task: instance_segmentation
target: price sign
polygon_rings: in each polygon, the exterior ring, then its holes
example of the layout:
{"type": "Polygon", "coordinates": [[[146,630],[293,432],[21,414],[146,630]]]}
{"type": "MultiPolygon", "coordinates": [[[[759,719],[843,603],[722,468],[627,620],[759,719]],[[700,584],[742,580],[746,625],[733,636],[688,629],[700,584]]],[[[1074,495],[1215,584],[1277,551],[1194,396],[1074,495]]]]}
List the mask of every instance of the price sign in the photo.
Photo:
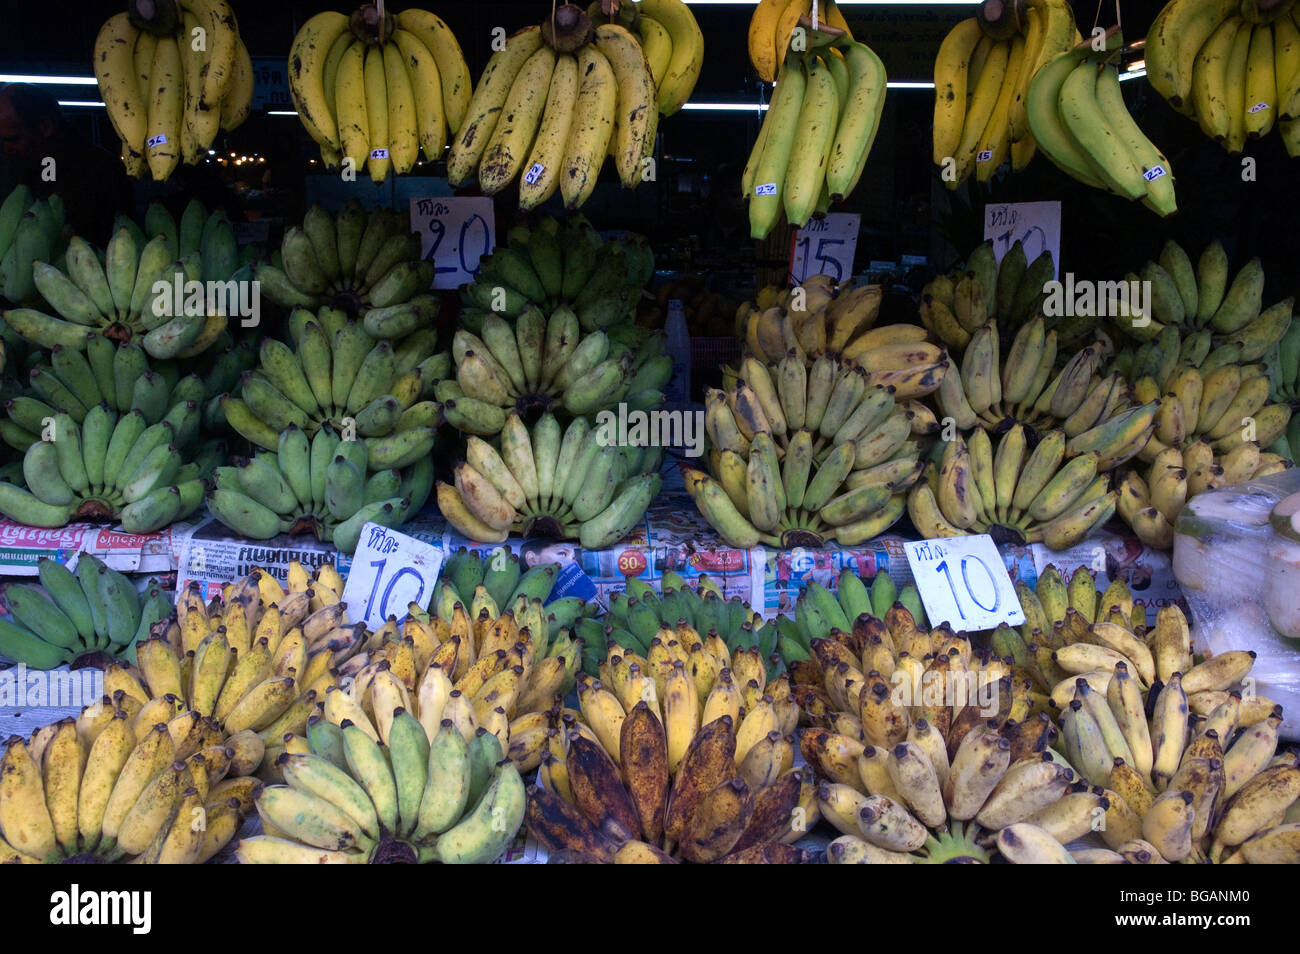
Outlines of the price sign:
{"type": "Polygon", "coordinates": [[[374,523],[368,523],[363,527],[342,597],[352,621],[363,621],[371,630],[379,628],[389,616],[404,617],[411,601],[425,607],[431,603],[444,558],[441,549],[374,523]]]}
{"type": "Polygon", "coordinates": [[[1011,580],[996,546],[987,534],[904,543],[904,549],[927,615],[933,626],[946,621],[958,632],[992,629],[1004,622],[1014,626],[1025,623],[1025,617],[1011,580]]]}
{"type": "Polygon", "coordinates": [[[1032,263],[1045,249],[1051,253],[1057,277],[1060,271],[1060,239],[1061,203],[1054,201],[1020,203],[991,203],[985,208],[984,240],[992,240],[996,259],[1000,262],[1016,241],[1021,241],[1027,260],[1032,263]]]}
{"type": "Polygon", "coordinates": [[[480,258],[489,254],[495,246],[495,221],[492,199],[472,197],[411,198],[410,213],[412,230],[421,235],[423,257],[436,265],[435,288],[454,289],[473,280],[478,272],[480,258]]]}
{"type": "Polygon", "coordinates": [[[814,219],[796,233],[791,256],[790,272],[794,285],[802,284],[810,275],[825,274],[838,283],[852,277],[861,216],[848,213],[831,213],[823,219],[814,219]]]}

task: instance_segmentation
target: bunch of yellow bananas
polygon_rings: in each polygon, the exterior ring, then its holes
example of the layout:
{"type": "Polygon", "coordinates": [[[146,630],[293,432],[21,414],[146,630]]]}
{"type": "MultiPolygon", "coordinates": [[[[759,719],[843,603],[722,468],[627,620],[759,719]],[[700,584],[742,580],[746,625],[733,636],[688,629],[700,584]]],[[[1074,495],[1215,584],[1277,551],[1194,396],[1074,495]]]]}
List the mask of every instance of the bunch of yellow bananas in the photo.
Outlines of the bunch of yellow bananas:
{"type": "Polygon", "coordinates": [[[630,30],[642,46],[655,85],[657,111],[664,116],[674,115],[687,102],[697,82],[703,62],[703,35],[693,14],[683,0],[593,0],[587,9],[591,20],[596,23],[614,22],[630,30]]]}
{"type": "Polygon", "coordinates": [[[1123,100],[1116,61],[1123,39],[1113,27],[1102,50],[1093,45],[1081,45],[1061,53],[1044,64],[1029,85],[1026,101],[1028,124],[1040,149],[1060,169],[1082,183],[1141,203],[1164,218],[1177,210],[1172,165],[1136,124],[1123,100]]]}
{"type": "Polygon", "coordinates": [[[1005,3],[1002,21],[990,24],[982,15],[964,20],[952,29],[941,44],[934,66],[935,94],[933,158],[947,187],[954,189],[975,170],[979,182],[987,182],[1009,157],[1014,171],[1021,171],[1034,156],[1036,131],[1031,133],[1027,108],[1028,90],[1033,79],[1052,58],[1080,41],[1070,5],[1062,0],[1032,0],[1026,5],[1005,3]],[[1024,21],[1016,19],[1022,9],[1024,21]]]}
{"type": "Polygon", "coordinates": [[[946,445],[937,471],[933,461],[908,496],[907,508],[914,525],[925,538],[959,536],[968,532],[991,533],[998,542],[1025,543],[1043,542],[1053,550],[1069,549],[1097,529],[1115,512],[1117,493],[1109,490],[1110,476],[1103,472],[1104,455],[1096,449],[1077,448],[1066,463],[1067,438],[1060,429],[1042,434],[1036,447],[1028,450],[1025,427],[1018,423],[1002,435],[995,453],[987,430],[978,427],[967,439],[960,436],[946,445]]]}
{"type": "Polygon", "coordinates": [[[154,10],[151,20],[142,19],[140,5],[110,18],[101,28],[95,42],[93,68],[107,113],[122,144],[122,157],[129,175],[139,179],[148,171],[155,181],[165,181],[182,161],[191,166],[204,157],[219,131],[231,131],[243,123],[250,109],[254,83],[251,59],[239,33],[235,15],[226,0],[168,0],[148,5],[154,10]]]}
{"type": "Polygon", "coordinates": [[[794,750],[791,738],[799,716],[786,676],[769,683],[757,649],[729,651],[716,633],[703,638],[683,621],[667,643],[657,639],[646,658],[612,644],[598,680],[578,676],[579,712],[563,710],[542,754],[537,785],[530,793],[526,822],[530,832],[554,857],[622,863],[800,863],[806,854],[792,846],[816,820],[814,789],[807,774],[793,768],[794,750]]]}
{"type": "Polygon", "coordinates": [[[814,0],[760,0],[752,15],[748,33],[748,47],[751,64],[764,82],[771,83],[776,80],[779,68],[788,52],[795,46],[796,30],[804,30],[795,52],[801,52],[817,45],[821,34],[825,32],[827,36],[853,38],[850,27],[834,0],[824,0],[817,4],[817,22],[812,21],[814,0]]]}
{"type": "Polygon", "coordinates": [[[0,863],[106,862],[127,859],[142,863],[175,864],[204,863],[229,843],[249,813],[261,783],[251,775],[263,756],[256,736],[225,738],[219,727],[165,723],[113,703],[125,698],[117,693],[71,717],[42,728],[29,739],[10,738],[0,756],[0,863]]]}
{"type": "Polygon", "coordinates": [[[824,216],[832,204],[848,197],[860,180],[879,127],[886,95],[887,79],[883,63],[870,47],[849,38],[806,54],[782,54],[782,63],[773,97],[742,177],[742,196],[748,203],[752,238],[764,240],[779,221],[782,211],[790,225],[801,228],[814,215],[824,216]]]}
{"type": "Polygon", "coordinates": [[[320,147],[325,167],[335,169],[347,158],[356,172],[364,165],[373,181],[384,182],[390,170],[402,175],[413,168],[422,149],[427,162],[441,160],[449,135],[456,135],[466,118],[472,81],[458,42],[444,22],[432,13],[415,8],[381,17],[375,5],[368,2],[351,16],[327,10],[312,17],[302,26],[292,45],[289,58],[289,88],[304,127],[320,147]]]}
{"type": "Polygon", "coordinates": [[[1205,134],[1233,153],[1241,152],[1247,140],[1263,137],[1277,124],[1289,155],[1300,156],[1300,26],[1292,2],[1266,4],[1251,0],[1171,0],[1158,15],[1147,34],[1145,51],[1146,67],[1150,83],[1177,110],[1198,122],[1205,134]]]}

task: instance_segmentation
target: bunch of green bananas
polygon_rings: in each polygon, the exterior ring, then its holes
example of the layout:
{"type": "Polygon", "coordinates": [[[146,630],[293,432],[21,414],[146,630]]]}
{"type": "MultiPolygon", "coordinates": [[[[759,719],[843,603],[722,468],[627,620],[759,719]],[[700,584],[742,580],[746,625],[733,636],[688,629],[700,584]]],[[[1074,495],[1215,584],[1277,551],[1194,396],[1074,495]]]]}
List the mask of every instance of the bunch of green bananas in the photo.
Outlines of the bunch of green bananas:
{"type": "MultiPolygon", "coordinates": [[[[1116,323],[1122,332],[1143,341],[1156,343],[1156,349],[1172,345],[1175,352],[1194,365],[1211,353],[1211,349],[1235,344],[1241,349],[1240,361],[1259,361],[1284,337],[1292,321],[1294,297],[1263,308],[1265,277],[1259,258],[1253,258],[1230,278],[1230,263],[1222,244],[1216,239],[1205,248],[1194,266],[1187,252],[1171,239],[1162,249],[1157,261],[1148,261],[1137,275],[1126,275],[1126,282],[1150,283],[1150,314],[1116,323]]],[[[1133,363],[1139,367],[1148,359],[1146,349],[1137,350],[1133,363]]]]}
{"type": "Polygon", "coordinates": [[[340,727],[322,719],[309,727],[310,753],[281,755],[278,766],[287,784],[266,787],[254,800],[265,827],[279,833],[240,840],[235,853],[240,863],[343,863],[432,862],[470,864],[492,862],[511,844],[523,821],[526,803],[525,786],[515,765],[504,758],[499,740],[488,731],[467,736],[448,718],[430,736],[415,716],[400,706],[393,712],[387,737],[382,743],[351,721],[340,727]]]}
{"type": "Polygon", "coordinates": [[[444,405],[447,421],[463,432],[486,437],[500,433],[511,409],[528,416],[539,410],[563,410],[574,416],[592,415],[624,402],[630,409],[645,410],[663,403],[661,389],[672,376],[672,359],[663,353],[663,338],[627,323],[583,335],[573,309],[561,304],[547,319],[540,309],[530,305],[512,324],[494,313],[483,318],[480,336],[462,328],[456,332],[452,346],[457,378],[440,382],[434,393],[444,405]]]}
{"type": "MultiPolygon", "coordinates": [[[[999,262],[990,239],[969,254],[963,269],[937,276],[923,288],[920,315],[921,324],[958,356],[963,352],[976,332],[993,319],[1005,336],[1040,314],[1047,295],[1043,287],[1055,277],[1055,264],[1050,251],[1044,250],[1032,262],[1028,261],[1021,241],[1017,240],[999,262]]],[[[1064,347],[1078,347],[1094,332],[1095,320],[1088,318],[1051,318],[1047,328],[1064,347]]]]}
{"type": "Polygon", "coordinates": [[[164,724],[134,722],[129,711],[106,698],[80,714],[39,729],[28,741],[16,736],[8,741],[0,760],[0,863],[73,863],[126,861],[165,864],[198,864],[210,859],[232,840],[253,808],[253,797],[262,785],[251,775],[262,755],[259,748],[250,759],[246,748],[211,732],[175,737],[164,724]]]}
{"type": "Polygon", "coordinates": [[[545,412],[530,430],[517,412],[510,411],[500,434],[500,449],[475,435],[468,438],[465,461],[455,465],[454,485],[438,482],[437,494],[440,511],[453,527],[473,541],[502,543],[512,531],[524,536],[577,539],[585,549],[606,549],[625,537],[643,516],[663,483],[658,471],[662,453],[661,447],[635,447],[611,441],[600,425],[593,427],[584,417],[576,417],[563,432],[555,416],[545,412]]]}
{"type": "Polygon", "coordinates": [[[1269,355],[1267,364],[1272,385],[1270,395],[1274,401],[1293,405],[1300,402],[1300,324],[1293,322],[1279,342],[1276,350],[1269,355]]]}
{"type": "Polygon", "coordinates": [[[642,290],[654,274],[654,254],[644,237],[633,235],[622,241],[604,241],[583,215],[573,215],[563,227],[555,218],[541,219],[535,227],[517,226],[509,232],[508,246],[498,246],[492,254],[482,259],[474,282],[461,287],[461,325],[477,334],[489,313],[516,320],[532,305],[551,313],[563,303],[577,315],[580,329],[589,332],[632,320],[642,290]]]}
{"type": "Polygon", "coordinates": [[[332,541],[341,552],[354,552],[363,526],[370,521],[393,529],[410,519],[426,502],[433,483],[433,461],[427,452],[403,465],[404,469],[389,468],[369,473],[367,444],[359,440],[341,441],[329,426],[320,427],[311,439],[293,423],[280,433],[276,452],[256,454],[252,459],[237,459],[234,466],[215,468],[214,489],[207,502],[211,515],[243,537],[265,540],[282,533],[314,532],[319,540],[332,541]]]}
{"type": "Polygon", "coordinates": [[[434,263],[423,261],[420,237],[411,233],[408,216],[382,207],[366,212],[358,199],[349,200],[335,217],[317,205],[307,212],[301,227],[289,228],[282,241],[279,263],[259,263],[254,270],[265,295],[272,301],[287,308],[318,309],[325,305],[344,311],[349,318],[364,319],[375,337],[397,339],[427,325],[439,312],[439,299],[428,292],[434,278],[434,263]]]}
{"type": "Polygon", "coordinates": [[[684,621],[700,638],[719,637],[730,654],[755,649],[763,661],[770,679],[775,679],[783,668],[777,651],[778,637],[776,627],[737,596],[727,600],[715,581],[702,574],[693,587],[677,573],[670,571],[664,574],[658,594],[646,581],[629,577],[626,589],[611,596],[608,613],[600,620],[588,620],[578,623],[578,634],[584,638],[584,670],[594,677],[599,675],[599,666],[606,658],[606,644],[611,640],[619,646],[647,657],[656,638],[668,641],[667,636],[683,641],[676,628],[684,621]]]}
{"type": "MultiPolygon", "coordinates": [[[[434,607],[437,617],[450,623],[455,605],[459,603],[469,611],[472,619],[477,619],[481,610],[487,607],[493,620],[504,610],[513,610],[518,618],[523,609],[516,603],[522,595],[526,604],[534,600],[548,601],[560,568],[558,564],[548,563],[524,570],[519,556],[503,547],[485,555],[462,546],[448,556],[440,576],[434,607]]],[[[573,619],[564,620],[570,607],[580,610],[582,601],[575,599],[571,603],[561,604],[559,626],[571,626],[573,619]]]]}
{"type": "Polygon", "coordinates": [[[883,620],[896,603],[908,610],[917,627],[926,628],[928,623],[916,586],[909,583],[900,590],[886,571],[878,571],[869,584],[848,567],[842,570],[833,593],[820,583],[810,580],[805,584],[796,600],[794,616],[778,616],[775,623],[780,633],[779,644],[782,656],[789,663],[805,662],[812,658],[812,640],[831,638],[832,631],[851,632],[855,622],[863,613],[883,620]]]}
{"type": "MultiPolygon", "coordinates": [[[[147,354],[133,341],[118,345],[94,332],[87,334],[85,351],[58,345],[49,353],[49,364],[38,364],[30,371],[31,394],[18,394],[5,405],[9,420],[0,424],[0,431],[7,442],[22,452],[41,439],[47,421],[59,413],[67,413],[77,425],[83,424],[91,410],[103,404],[109,412],[120,415],[139,410],[148,425],[157,424],[171,411],[191,403],[208,408],[212,381],[206,382],[197,373],[181,377],[175,364],[160,364],[157,371],[151,369],[147,354]]],[[[248,349],[228,349],[214,365],[209,376],[229,378],[248,349]],[[230,366],[224,374],[218,370],[217,364],[230,366]]],[[[178,430],[173,439],[180,447],[185,448],[199,439],[202,413],[196,418],[184,417],[185,430],[178,430]]]]}
{"type": "Polygon", "coordinates": [[[262,340],[257,370],[243,376],[240,397],[227,397],[221,403],[230,426],[255,446],[277,452],[282,433],[293,424],[311,438],[326,424],[339,433],[365,441],[369,469],[403,468],[430,453],[441,414],[437,403],[428,400],[435,382],[448,373],[448,354],[433,352],[436,336],[430,329],[411,334],[395,347],[388,339],[374,341],[361,323],[349,321],[340,310],[325,307],[314,317],[305,310],[294,310],[289,321],[292,344],[270,338],[262,340]]]}
{"type": "Polygon", "coordinates": [[[59,317],[31,307],[5,311],[5,320],[25,339],[43,348],[63,347],[85,350],[88,330],[117,341],[136,340],[151,357],[161,359],[190,359],[203,353],[220,341],[230,319],[231,294],[242,300],[240,284],[251,275],[242,264],[231,223],[220,209],[208,215],[197,200],[191,201],[179,223],[157,202],[149,208],[145,225],[151,237],[127,217],[119,217],[103,258],[85,239],[75,236],[69,241],[61,267],[51,262],[52,254],[32,265],[36,290],[59,317]],[[191,302],[183,287],[188,282],[204,282],[203,303],[191,302]],[[176,313],[173,290],[158,295],[154,287],[160,282],[182,289],[181,313],[176,313]],[[222,286],[221,302],[207,292],[222,286]]]}
{"type": "Polygon", "coordinates": [[[39,301],[33,270],[33,262],[49,260],[61,254],[67,246],[65,209],[61,197],[56,194],[47,199],[35,200],[27,186],[19,185],[13,189],[0,205],[0,296],[15,304],[39,301]]]}
{"type": "Polygon", "coordinates": [[[1047,431],[1030,451],[1024,426],[1018,423],[1001,436],[995,453],[988,430],[977,428],[968,439],[959,436],[944,447],[938,470],[931,462],[924,479],[911,490],[906,506],[915,527],[926,538],[959,536],[969,532],[990,533],[996,541],[1019,544],[1042,542],[1055,551],[1070,548],[1101,527],[1115,511],[1117,492],[1108,490],[1111,478],[1104,472],[1105,452],[1096,448],[1072,447],[1062,430],[1047,431]]]}
{"type": "Polygon", "coordinates": [[[1100,341],[1077,352],[1053,378],[1056,354],[1056,332],[1047,332],[1044,320],[1039,316],[1020,327],[1005,359],[1000,358],[998,327],[993,321],[976,331],[962,359],[960,373],[948,373],[939,387],[938,402],[942,415],[951,418],[962,431],[978,426],[999,430],[1017,422],[1037,431],[1060,426],[1067,438],[1081,447],[1104,448],[1102,470],[1111,469],[1137,453],[1146,442],[1157,406],[1154,402],[1135,408],[1132,403],[1132,389],[1118,372],[1101,379],[1097,376],[1105,345],[1100,341]]]}
{"type": "Polygon", "coordinates": [[[88,553],[79,555],[76,574],[47,557],[38,562],[39,577],[44,590],[32,584],[12,583],[5,588],[4,599],[12,619],[0,620],[0,655],[34,669],[51,669],[89,653],[107,653],[134,661],[137,641],[147,638],[151,626],[170,613],[170,602],[156,585],[142,598],[128,579],[88,553]]]}
{"type": "Polygon", "coordinates": [[[142,412],[134,410],[118,416],[102,402],[89,410],[80,426],[65,412],[50,417],[48,438],[33,443],[23,457],[23,472],[27,488],[0,483],[0,512],[21,523],[46,528],[61,527],[77,519],[118,522],[129,533],[151,533],[193,514],[203,502],[204,476],[219,460],[225,446],[216,441],[198,450],[191,445],[199,430],[201,413],[195,401],[175,405],[161,421],[150,426],[142,412]]]}

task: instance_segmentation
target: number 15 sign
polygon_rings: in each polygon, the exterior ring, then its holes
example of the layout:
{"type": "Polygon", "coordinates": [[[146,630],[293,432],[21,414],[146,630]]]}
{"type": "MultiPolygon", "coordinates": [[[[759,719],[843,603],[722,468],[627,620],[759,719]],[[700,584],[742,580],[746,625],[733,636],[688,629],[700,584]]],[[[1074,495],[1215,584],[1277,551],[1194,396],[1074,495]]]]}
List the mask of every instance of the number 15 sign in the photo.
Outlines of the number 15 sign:
{"type": "Polygon", "coordinates": [[[406,616],[409,604],[414,602],[426,608],[431,601],[443,561],[441,549],[374,523],[368,523],[363,527],[342,597],[352,622],[364,622],[370,630],[378,629],[390,615],[400,619],[406,616]]]}
{"type": "Polygon", "coordinates": [[[905,552],[927,615],[933,627],[947,621],[956,632],[993,629],[1001,623],[1017,626],[1025,623],[1025,617],[1009,575],[993,541],[987,534],[904,543],[905,552]]]}

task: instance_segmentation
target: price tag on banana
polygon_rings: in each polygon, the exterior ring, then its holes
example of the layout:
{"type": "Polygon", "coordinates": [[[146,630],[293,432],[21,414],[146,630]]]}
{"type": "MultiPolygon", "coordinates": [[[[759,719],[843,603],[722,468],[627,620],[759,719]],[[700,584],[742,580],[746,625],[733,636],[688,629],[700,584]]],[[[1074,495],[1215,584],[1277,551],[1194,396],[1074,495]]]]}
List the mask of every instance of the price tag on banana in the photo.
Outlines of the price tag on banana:
{"type": "Polygon", "coordinates": [[[441,289],[456,288],[473,280],[479,270],[479,260],[492,252],[495,245],[495,218],[492,198],[483,197],[435,197],[411,199],[410,209],[411,229],[421,236],[423,259],[434,262],[436,269],[434,287],[441,289]]]}
{"type": "Polygon", "coordinates": [[[342,596],[351,620],[364,622],[369,629],[377,629],[390,615],[403,618],[411,601],[427,608],[432,599],[444,559],[440,548],[374,523],[366,523],[362,530],[342,596]]]}
{"type": "Polygon", "coordinates": [[[825,274],[838,283],[852,277],[861,218],[859,214],[833,213],[822,219],[813,219],[796,232],[791,257],[790,274],[794,284],[801,285],[810,275],[825,274]]]}
{"type": "Polygon", "coordinates": [[[905,552],[927,615],[933,626],[947,621],[956,632],[993,629],[1001,623],[1021,626],[1026,619],[1003,560],[990,536],[984,534],[903,543],[905,552]]]}
{"type": "Polygon", "coordinates": [[[1050,252],[1057,269],[1059,276],[1060,251],[1061,205],[1059,201],[1016,203],[989,203],[985,210],[984,240],[993,240],[995,257],[999,263],[1017,241],[1021,242],[1027,261],[1032,262],[1045,251],[1050,252]]]}

